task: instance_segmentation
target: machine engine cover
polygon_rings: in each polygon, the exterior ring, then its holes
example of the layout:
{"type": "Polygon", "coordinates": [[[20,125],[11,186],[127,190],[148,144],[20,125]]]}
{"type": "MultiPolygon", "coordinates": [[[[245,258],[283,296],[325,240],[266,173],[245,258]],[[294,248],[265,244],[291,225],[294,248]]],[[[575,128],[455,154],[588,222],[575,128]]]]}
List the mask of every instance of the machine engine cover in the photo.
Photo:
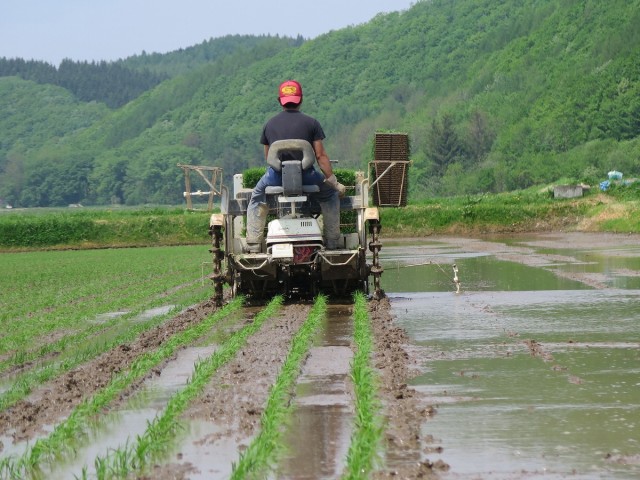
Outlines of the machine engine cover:
{"type": "Polygon", "coordinates": [[[317,221],[315,218],[305,217],[307,218],[284,218],[273,220],[269,223],[266,242],[268,246],[279,243],[295,243],[322,242],[322,233],[317,221]]]}

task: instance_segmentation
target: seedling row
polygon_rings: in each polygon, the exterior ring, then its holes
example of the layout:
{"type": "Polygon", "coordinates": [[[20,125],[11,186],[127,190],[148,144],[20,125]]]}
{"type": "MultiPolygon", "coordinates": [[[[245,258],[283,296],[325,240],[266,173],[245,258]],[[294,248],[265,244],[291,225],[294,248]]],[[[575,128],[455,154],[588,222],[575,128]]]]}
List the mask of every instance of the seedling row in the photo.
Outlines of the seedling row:
{"type": "MultiPolygon", "coordinates": [[[[11,271],[1,280],[3,333],[0,337],[0,438],[4,440],[4,451],[0,450],[0,478],[46,478],[83,454],[83,446],[99,437],[110,414],[119,409],[124,399],[138,396],[144,406],[144,382],[161,371],[180,349],[215,342],[213,354],[196,362],[189,380],[170,397],[144,432],[91,458],[82,458],[83,467],[71,474],[78,478],[124,478],[132,474],[147,474],[154,465],[168,463],[183,439],[186,409],[214,386],[223,396],[225,387],[214,382],[217,371],[232,362],[240,362],[248,340],[276,318],[287,318],[287,307],[278,296],[265,306],[246,308],[242,296],[217,309],[210,301],[211,285],[202,278],[200,263],[207,261],[200,247],[175,247],[167,248],[24,253],[8,254],[11,271]],[[52,431],[43,429],[36,413],[34,424],[20,424],[16,417],[35,405],[55,416],[55,392],[71,385],[84,369],[94,371],[96,378],[79,389],[80,394],[57,412],[52,431]],[[111,359],[124,355],[117,363],[111,359]]],[[[281,436],[289,414],[297,377],[326,317],[327,299],[321,296],[307,307],[306,319],[289,332],[288,345],[263,404],[258,425],[249,445],[233,459],[232,478],[251,478],[265,474],[276,465],[282,452],[281,436]]],[[[376,399],[375,374],[369,364],[372,353],[371,333],[368,328],[366,299],[357,295],[351,313],[354,325],[354,357],[351,374],[355,392],[352,442],[344,471],[344,478],[364,478],[375,466],[382,428],[377,413],[380,407],[376,399]]]]}

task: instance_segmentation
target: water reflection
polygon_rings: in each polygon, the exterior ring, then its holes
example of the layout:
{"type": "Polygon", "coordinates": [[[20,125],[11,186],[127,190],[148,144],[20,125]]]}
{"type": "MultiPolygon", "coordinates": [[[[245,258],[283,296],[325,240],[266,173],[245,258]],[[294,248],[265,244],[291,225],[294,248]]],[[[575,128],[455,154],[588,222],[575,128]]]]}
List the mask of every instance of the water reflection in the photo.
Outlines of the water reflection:
{"type": "MultiPolygon", "coordinates": [[[[433,261],[439,264],[404,268],[393,252],[386,260],[383,286],[390,296],[397,323],[405,328],[417,346],[423,372],[411,382],[438,409],[435,417],[423,426],[423,435],[435,437],[434,447],[423,453],[431,462],[441,458],[452,468],[440,477],[460,479],[578,478],[583,479],[640,479],[640,337],[636,331],[640,316],[638,284],[640,268],[639,247],[613,252],[545,248],[544,255],[529,263],[505,260],[509,249],[499,249],[501,260],[492,255],[474,255],[455,245],[440,245],[437,250],[423,246],[410,247],[410,262],[433,261]],[[458,295],[445,274],[454,262],[459,266],[463,292],[458,295]],[[592,279],[597,275],[599,289],[580,279],[592,279]],[[593,275],[572,277],[566,274],[578,272],[593,275]],[[555,254],[555,262],[542,261],[555,254]]],[[[542,250],[531,249],[531,256],[542,250]]]]}
{"type": "Polygon", "coordinates": [[[87,472],[90,476],[95,475],[95,467],[92,463],[93,459],[99,456],[103,457],[115,446],[122,446],[133,441],[136,437],[144,434],[150,422],[161,413],[171,396],[184,387],[193,372],[193,364],[211,355],[216,349],[217,345],[210,345],[205,347],[190,347],[177,352],[176,357],[169,363],[160,376],[153,377],[145,383],[144,388],[127,402],[125,408],[109,413],[101,424],[92,434],[91,441],[85,443],[77,450],[75,458],[54,466],[53,470],[47,472],[47,477],[52,479],[81,478],[82,469],[87,467],[87,472]]]}
{"type": "Polygon", "coordinates": [[[446,259],[439,257],[435,258],[417,253],[413,263],[405,263],[396,259],[390,260],[385,257],[383,263],[385,270],[381,280],[384,291],[409,292],[455,291],[453,264],[456,264],[463,291],[485,291],[502,290],[509,291],[585,289],[590,287],[578,281],[560,277],[551,271],[511,262],[497,260],[489,256],[476,256],[446,259]]]}
{"type": "Polygon", "coordinates": [[[352,400],[349,393],[351,389],[349,376],[353,354],[349,344],[353,328],[350,309],[345,306],[330,306],[324,328],[318,338],[318,346],[312,348],[296,387],[295,403],[284,436],[285,453],[278,465],[278,469],[274,478],[283,479],[328,479],[339,478],[348,452],[353,413],[351,407],[352,400]]]}

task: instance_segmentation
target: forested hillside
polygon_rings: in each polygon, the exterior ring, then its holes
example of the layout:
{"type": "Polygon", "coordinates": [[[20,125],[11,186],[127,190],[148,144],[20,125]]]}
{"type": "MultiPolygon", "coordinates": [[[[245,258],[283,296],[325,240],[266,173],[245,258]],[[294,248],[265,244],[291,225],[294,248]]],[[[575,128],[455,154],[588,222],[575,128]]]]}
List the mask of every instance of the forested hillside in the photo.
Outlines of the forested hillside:
{"type": "MultiPolygon", "coordinates": [[[[45,124],[39,126],[37,141],[29,139],[29,130],[18,128],[27,116],[51,105],[36,101],[21,114],[0,112],[0,169],[0,198],[17,205],[180,203],[184,181],[177,162],[222,166],[227,176],[263,162],[258,141],[263,122],[277,111],[276,90],[281,79],[296,78],[306,91],[303,110],[319,118],[328,136],[326,144],[330,157],[340,159],[339,167],[364,167],[370,158],[372,136],[378,129],[409,132],[412,143],[411,199],[429,196],[513,190],[564,179],[597,183],[613,168],[629,177],[640,173],[640,0],[583,1],[521,0],[498,3],[490,0],[437,0],[418,2],[408,11],[378,15],[366,24],[334,31],[309,41],[268,37],[229,37],[213,54],[209,43],[169,54],[144,54],[119,62],[122,67],[170,77],[120,108],[98,114],[79,128],[54,125],[56,114],[52,111],[49,135],[45,124]]],[[[1,91],[0,103],[11,103],[1,91]]],[[[84,112],[85,104],[77,103],[78,112],[84,112]]]]}
{"type": "Polygon", "coordinates": [[[168,77],[165,75],[159,75],[146,70],[135,70],[116,63],[103,62],[78,62],[67,59],[63,60],[58,67],[54,66],[42,61],[0,58],[0,77],[6,77],[15,76],[42,84],[49,84],[62,87],[73,93],[78,100],[88,102],[95,101],[103,103],[112,108],[120,107],[137,97],[143,92],[152,88],[168,77]]]}
{"type": "Polygon", "coordinates": [[[150,71],[159,75],[174,76],[187,73],[205,64],[224,59],[242,57],[246,60],[255,61],[271,54],[284,47],[300,46],[305,40],[299,36],[295,38],[265,36],[237,35],[228,35],[223,37],[209,39],[197,45],[164,54],[143,52],[139,55],[135,55],[122,60],[118,63],[129,68],[143,72],[150,71]]]}

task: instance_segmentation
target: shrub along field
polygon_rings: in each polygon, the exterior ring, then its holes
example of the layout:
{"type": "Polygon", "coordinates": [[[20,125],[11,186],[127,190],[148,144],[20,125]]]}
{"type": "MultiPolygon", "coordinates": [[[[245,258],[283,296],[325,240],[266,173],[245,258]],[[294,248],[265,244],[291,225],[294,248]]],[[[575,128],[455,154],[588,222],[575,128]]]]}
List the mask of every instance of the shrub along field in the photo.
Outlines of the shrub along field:
{"type": "Polygon", "coordinates": [[[203,243],[207,241],[209,215],[205,212],[189,212],[181,208],[157,208],[115,209],[84,208],[80,209],[40,209],[4,212],[0,217],[0,247],[14,249],[56,247],[91,248],[133,246],[168,245],[203,243]]]}

